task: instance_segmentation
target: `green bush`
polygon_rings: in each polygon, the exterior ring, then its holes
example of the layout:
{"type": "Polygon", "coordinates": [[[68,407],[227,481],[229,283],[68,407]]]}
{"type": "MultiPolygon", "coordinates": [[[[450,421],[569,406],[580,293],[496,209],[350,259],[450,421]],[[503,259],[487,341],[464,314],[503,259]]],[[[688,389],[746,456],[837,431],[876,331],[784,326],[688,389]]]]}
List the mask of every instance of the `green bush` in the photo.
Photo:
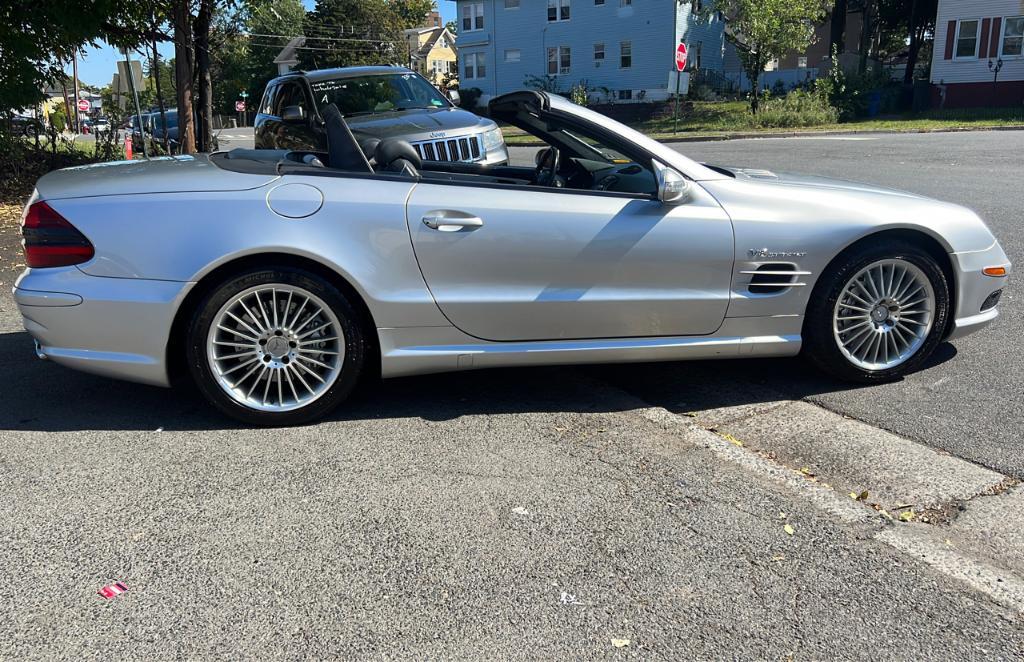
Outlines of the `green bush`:
{"type": "Polygon", "coordinates": [[[761,101],[758,113],[751,118],[755,126],[763,128],[781,128],[804,127],[836,123],[839,118],[839,111],[830,104],[826,96],[818,92],[795,89],[782,98],[765,98],[761,101]]]}

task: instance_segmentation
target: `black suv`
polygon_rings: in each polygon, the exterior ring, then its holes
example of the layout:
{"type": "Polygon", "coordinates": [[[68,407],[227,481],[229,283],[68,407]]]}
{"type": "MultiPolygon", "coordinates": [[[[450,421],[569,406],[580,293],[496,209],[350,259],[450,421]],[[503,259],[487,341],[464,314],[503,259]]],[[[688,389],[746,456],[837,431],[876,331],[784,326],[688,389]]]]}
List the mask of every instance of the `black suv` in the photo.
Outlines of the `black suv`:
{"type": "Polygon", "coordinates": [[[273,80],[267,86],[255,119],[255,148],[260,149],[280,149],[327,152],[327,138],[319,108],[335,103],[357,139],[398,137],[410,142],[424,160],[459,161],[498,165],[508,164],[508,153],[501,131],[493,121],[458,108],[423,77],[407,68],[388,66],[341,68],[291,73],[273,80]]]}

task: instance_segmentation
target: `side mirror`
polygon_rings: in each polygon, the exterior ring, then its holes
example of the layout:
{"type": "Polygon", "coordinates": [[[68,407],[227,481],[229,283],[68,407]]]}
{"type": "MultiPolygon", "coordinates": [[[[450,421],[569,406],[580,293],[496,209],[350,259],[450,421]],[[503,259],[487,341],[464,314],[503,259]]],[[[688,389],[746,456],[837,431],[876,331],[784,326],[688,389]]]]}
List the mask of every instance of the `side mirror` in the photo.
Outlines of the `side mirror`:
{"type": "Polygon", "coordinates": [[[689,184],[685,177],[676,171],[656,161],[654,163],[658,186],[657,198],[665,205],[677,205],[685,203],[689,195],[689,184]]]}
{"type": "Polygon", "coordinates": [[[461,106],[461,98],[458,89],[450,89],[447,93],[449,100],[456,106],[461,106]]]}
{"type": "Polygon", "coordinates": [[[287,106],[283,108],[281,118],[284,123],[305,123],[306,119],[306,115],[304,109],[300,106],[287,106]]]}

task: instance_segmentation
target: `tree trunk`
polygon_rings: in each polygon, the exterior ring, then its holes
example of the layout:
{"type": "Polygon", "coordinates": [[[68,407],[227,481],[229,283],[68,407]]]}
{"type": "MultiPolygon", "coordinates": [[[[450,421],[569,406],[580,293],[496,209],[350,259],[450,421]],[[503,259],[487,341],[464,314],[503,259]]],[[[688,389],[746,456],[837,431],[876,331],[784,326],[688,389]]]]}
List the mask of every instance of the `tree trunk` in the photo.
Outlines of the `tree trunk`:
{"type": "Polygon", "coordinates": [[[196,65],[198,77],[199,115],[199,134],[198,149],[202,152],[212,151],[213,121],[212,94],[212,80],[210,70],[209,42],[213,8],[213,0],[201,0],[198,13],[194,25],[196,56],[196,65]]]}
{"type": "Polygon", "coordinates": [[[862,15],[863,21],[861,34],[858,72],[863,75],[866,71],[871,45],[876,27],[875,12],[875,4],[876,0],[864,0],[863,11],[862,15]]]}
{"type": "Polygon", "coordinates": [[[913,83],[914,75],[920,48],[920,44],[918,24],[919,20],[918,13],[918,0],[912,0],[909,22],[909,45],[907,65],[904,74],[904,84],[909,86],[913,83]]]}
{"type": "Polygon", "coordinates": [[[848,0],[836,0],[832,11],[830,27],[830,35],[829,56],[837,52],[841,55],[845,50],[845,36],[848,5],[848,0]]]}
{"type": "Polygon", "coordinates": [[[173,8],[175,55],[175,72],[180,152],[184,154],[196,153],[195,126],[193,107],[193,66],[191,17],[189,0],[175,0],[173,8]]]}
{"type": "MultiPolygon", "coordinates": [[[[152,42],[152,54],[153,72],[155,88],[162,126],[167,128],[166,105],[163,97],[160,70],[159,55],[157,45],[155,38],[152,42]]],[[[168,131],[165,131],[163,143],[165,152],[170,153],[170,147],[168,135],[168,131]]]]}

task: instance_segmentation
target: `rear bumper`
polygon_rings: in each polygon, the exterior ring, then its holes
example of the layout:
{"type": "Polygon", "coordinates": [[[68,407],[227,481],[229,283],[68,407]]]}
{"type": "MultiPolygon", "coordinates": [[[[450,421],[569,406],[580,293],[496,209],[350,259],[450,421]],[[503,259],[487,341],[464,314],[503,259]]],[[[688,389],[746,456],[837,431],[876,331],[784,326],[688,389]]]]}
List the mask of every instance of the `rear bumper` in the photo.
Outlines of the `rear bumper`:
{"type": "Polygon", "coordinates": [[[104,376],[160,386],[169,386],[166,358],[168,339],[175,312],[192,284],[180,282],[98,277],[85,274],[75,267],[46,269],[28,269],[16,281],[13,293],[26,329],[37,342],[37,353],[42,357],[72,368],[104,376]]]}
{"type": "Polygon", "coordinates": [[[986,307],[986,303],[990,296],[1006,287],[1012,265],[997,241],[990,248],[980,251],[953,253],[951,256],[956,273],[956,310],[948,338],[954,340],[968,335],[985,327],[999,316],[998,305],[986,307]],[[1001,267],[1006,267],[1006,275],[999,277],[986,276],[982,271],[985,267],[1001,267]]]}

